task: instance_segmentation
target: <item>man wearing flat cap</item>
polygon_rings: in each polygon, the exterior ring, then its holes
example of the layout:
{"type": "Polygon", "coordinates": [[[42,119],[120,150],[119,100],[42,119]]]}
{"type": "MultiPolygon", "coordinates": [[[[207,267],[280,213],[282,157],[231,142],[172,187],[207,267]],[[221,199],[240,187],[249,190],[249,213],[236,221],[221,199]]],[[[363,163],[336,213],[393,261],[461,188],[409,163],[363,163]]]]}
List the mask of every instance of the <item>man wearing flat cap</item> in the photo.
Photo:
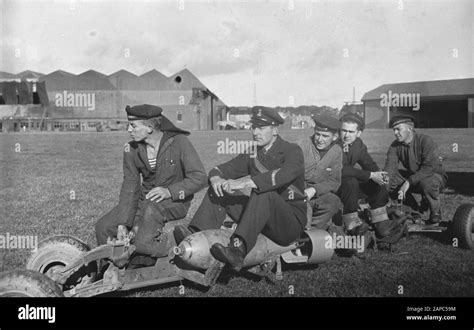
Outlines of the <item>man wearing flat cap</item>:
{"type": "Polygon", "coordinates": [[[343,152],[342,165],[342,179],[341,186],[338,193],[344,205],[342,218],[347,232],[352,235],[363,235],[370,228],[358,217],[358,200],[364,193],[370,206],[370,221],[373,223],[377,237],[382,238],[387,236],[397,229],[398,225],[397,221],[391,221],[388,216],[386,206],[389,200],[388,192],[385,185],[386,183],[387,173],[380,170],[378,166],[368,152],[367,147],[360,137],[365,126],[364,118],[354,113],[346,113],[340,119],[342,124],[340,132],[341,136],[340,142],[343,152]],[[361,168],[354,167],[357,163],[361,168]]]}
{"type": "Polygon", "coordinates": [[[306,206],[304,194],[304,170],[303,155],[299,146],[283,140],[278,134],[278,126],[285,122],[275,110],[262,107],[253,107],[251,120],[253,141],[257,144],[257,156],[247,153],[241,154],[229,161],[213,168],[209,173],[210,187],[188,227],[176,225],[174,233],[177,244],[193,232],[220,228],[227,214],[238,224],[228,246],[217,243],[211,247],[211,254],[218,260],[232,266],[235,270],[239,270],[243,265],[244,258],[255,245],[260,232],[276,243],[282,245],[289,245],[302,235],[306,222],[306,206]],[[244,189],[251,189],[250,196],[237,192],[244,189]]]}
{"type": "Polygon", "coordinates": [[[416,203],[415,207],[418,206],[411,193],[421,193],[422,197],[422,204],[419,210],[423,211],[428,207],[430,211],[429,224],[435,224],[441,221],[440,189],[441,191],[447,182],[447,175],[442,166],[441,161],[437,154],[437,147],[432,138],[428,135],[417,133],[414,128],[415,124],[415,118],[409,115],[397,115],[390,120],[389,125],[393,130],[395,135],[396,140],[391,144],[388,151],[384,170],[388,173],[390,179],[389,186],[389,191],[392,197],[405,200],[408,203],[416,203]],[[401,163],[406,170],[399,170],[398,164],[401,163]]]}
{"type": "Polygon", "coordinates": [[[162,231],[165,222],[185,217],[194,194],[205,186],[206,174],[199,156],[187,137],[190,133],[174,126],[170,120],[162,115],[162,108],[157,106],[144,104],[126,108],[129,123],[128,132],[133,140],[124,145],[123,162],[123,181],[120,193],[119,204],[97,221],[96,228],[96,233],[98,244],[105,244],[108,238],[116,237],[122,240],[131,228],[135,234],[134,243],[138,255],[150,256],[156,258],[168,255],[168,237],[162,231]]]}
{"type": "Polygon", "coordinates": [[[305,179],[306,185],[305,194],[309,203],[308,216],[308,227],[313,226],[326,231],[331,224],[331,218],[342,209],[342,204],[339,198],[336,194],[341,184],[342,152],[340,145],[337,143],[340,125],[339,120],[329,115],[317,115],[312,117],[315,123],[314,132],[315,134],[299,143],[304,153],[305,179]]]}

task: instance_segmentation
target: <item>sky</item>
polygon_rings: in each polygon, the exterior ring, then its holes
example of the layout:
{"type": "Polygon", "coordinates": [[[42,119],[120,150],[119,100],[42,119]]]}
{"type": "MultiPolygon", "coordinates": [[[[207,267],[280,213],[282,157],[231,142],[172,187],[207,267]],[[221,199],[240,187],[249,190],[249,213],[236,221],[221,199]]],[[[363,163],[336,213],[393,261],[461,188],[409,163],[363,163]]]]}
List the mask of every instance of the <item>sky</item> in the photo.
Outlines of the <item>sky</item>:
{"type": "Polygon", "coordinates": [[[339,108],[347,101],[352,101],[354,87],[356,101],[360,100],[365,92],[387,83],[474,77],[474,6],[472,1],[406,1],[402,0],[368,1],[285,0],[281,1],[194,1],[186,0],[164,1],[81,1],[77,0],[53,1],[0,0],[0,71],[15,73],[27,70],[49,73],[59,69],[78,74],[91,69],[107,74],[124,69],[140,75],[154,68],[168,76],[187,68],[229,106],[245,106],[260,105],[273,106],[326,105],[339,108]]]}

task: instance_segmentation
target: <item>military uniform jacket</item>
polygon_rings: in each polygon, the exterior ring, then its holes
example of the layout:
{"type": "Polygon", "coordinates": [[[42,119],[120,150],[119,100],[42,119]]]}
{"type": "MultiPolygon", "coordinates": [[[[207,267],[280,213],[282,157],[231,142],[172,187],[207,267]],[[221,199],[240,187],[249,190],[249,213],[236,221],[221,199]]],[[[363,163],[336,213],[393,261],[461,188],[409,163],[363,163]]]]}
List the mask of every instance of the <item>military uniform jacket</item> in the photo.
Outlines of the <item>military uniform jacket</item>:
{"type": "Polygon", "coordinates": [[[411,185],[419,183],[424,178],[430,176],[435,173],[439,173],[446,180],[447,176],[442,167],[441,162],[437,154],[436,145],[431,137],[423,134],[419,134],[414,131],[413,140],[408,144],[402,142],[394,141],[389,148],[387,155],[385,166],[385,170],[391,178],[398,169],[399,161],[409,173],[408,181],[411,185]]]}
{"type": "Polygon", "coordinates": [[[148,192],[155,187],[163,187],[169,189],[172,201],[178,202],[183,201],[188,208],[194,194],[206,185],[206,172],[196,151],[188,139],[184,134],[172,132],[164,132],[157,156],[155,169],[151,168],[148,162],[145,143],[138,143],[134,141],[125,144],[123,156],[123,170],[124,176],[119,199],[119,214],[122,223],[132,223],[138,207],[139,200],[143,200],[148,192]]]}
{"type": "Polygon", "coordinates": [[[360,138],[357,138],[353,143],[348,145],[345,148],[341,140],[341,147],[343,151],[342,164],[342,178],[347,177],[354,177],[363,182],[369,181],[370,177],[370,173],[379,171],[379,168],[368,152],[366,146],[360,138]],[[357,164],[360,164],[361,169],[353,167],[357,164]]]}
{"type": "Polygon", "coordinates": [[[257,194],[272,191],[274,191],[281,195],[287,202],[298,210],[296,216],[303,226],[306,224],[306,204],[302,195],[298,197],[296,193],[294,198],[288,198],[288,187],[292,185],[302,192],[304,191],[304,167],[303,154],[299,146],[288,142],[277,136],[276,140],[270,148],[265,153],[263,148],[259,148],[257,155],[259,161],[269,171],[262,173],[258,170],[252,157],[254,157],[251,153],[241,154],[227,162],[213,168],[209,173],[209,179],[215,176],[219,176],[225,179],[237,179],[249,175],[257,187],[253,189],[257,194]]]}
{"type": "Polygon", "coordinates": [[[329,192],[336,193],[341,184],[342,156],[342,150],[339,144],[337,143],[332,144],[324,155],[319,152],[314,143],[314,136],[309,137],[311,138],[303,140],[300,144],[304,154],[305,174],[305,179],[307,187],[313,187],[316,191],[316,197],[329,193],[329,192]]]}

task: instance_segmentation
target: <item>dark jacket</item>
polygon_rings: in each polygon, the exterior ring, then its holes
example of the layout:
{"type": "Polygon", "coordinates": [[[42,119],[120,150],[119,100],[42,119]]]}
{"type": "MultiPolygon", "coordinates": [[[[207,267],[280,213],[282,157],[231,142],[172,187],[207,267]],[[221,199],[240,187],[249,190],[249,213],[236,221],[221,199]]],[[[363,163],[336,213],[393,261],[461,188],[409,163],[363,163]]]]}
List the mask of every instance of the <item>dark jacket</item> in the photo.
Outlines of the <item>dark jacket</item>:
{"type": "Polygon", "coordinates": [[[408,144],[402,142],[394,141],[389,148],[384,169],[389,175],[391,179],[398,169],[399,162],[403,165],[408,172],[409,175],[408,180],[411,185],[419,183],[423,179],[435,173],[439,173],[447,181],[447,176],[442,167],[441,161],[437,154],[436,145],[431,137],[427,135],[417,133],[414,131],[413,140],[408,144]]]}
{"type": "Polygon", "coordinates": [[[343,166],[342,171],[342,178],[349,177],[354,177],[363,182],[369,181],[370,177],[370,173],[379,171],[379,168],[368,152],[367,147],[359,137],[353,143],[344,147],[342,141],[340,143],[343,150],[343,155],[342,162],[343,166]],[[357,164],[359,164],[361,169],[353,167],[357,164]]]}
{"type": "Polygon", "coordinates": [[[294,201],[288,200],[288,187],[293,184],[302,194],[304,191],[304,160],[301,148],[297,145],[283,140],[279,135],[271,148],[264,153],[262,148],[258,148],[257,156],[259,161],[269,170],[263,174],[258,170],[252,157],[251,153],[241,154],[227,162],[213,168],[209,173],[209,178],[215,176],[219,176],[225,179],[237,179],[249,175],[257,186],[254,190],[257,194],[271,191],[275,191],[286,200],[290,205],[296,209],[295,215],[302,224],[302,226],[306,226],[306,204],[304,201],[304,196],[295,195],[294,201]]]}
{"type": "Polygon", "coordinates": [[[148,162],[146,147],[144,143],[132,141],[124,145],[123,168],[124,178],[119,199],[119,216],[123,218],[120,223],[132,225],[138,206],[139,200],[144,200],[147,193],[155,187],[164,187],[169,189],[171,196],[171,200],[177,202],[182,201],[188,208],[193,198],[193,194],[202,189],[206,184],[206,173],[198,154],[186,136],[190,133],[176,127],[163,116],[162,126],[163,136],[160,143],[155,169],[151,168],[148,162]]]}

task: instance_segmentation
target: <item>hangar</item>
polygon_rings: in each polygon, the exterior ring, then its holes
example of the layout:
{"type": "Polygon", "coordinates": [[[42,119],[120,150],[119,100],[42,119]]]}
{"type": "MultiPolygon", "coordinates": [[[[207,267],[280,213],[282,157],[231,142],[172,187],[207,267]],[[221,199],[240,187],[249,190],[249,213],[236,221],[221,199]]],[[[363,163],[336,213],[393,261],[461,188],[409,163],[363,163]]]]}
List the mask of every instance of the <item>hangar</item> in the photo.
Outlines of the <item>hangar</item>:
{"type": "Polygon", "coordinates": [[[9,130],[17,131],[21,129],[36,130],[54,130],[58,131],[71,130],[96,130],[100,127],[123,127],[127,120],[124,110],[126,106],[147,103],[161,106],[166,116],[178,126],[188,130],[206,130],[219,129],[217,122],[225,118],[226,105],[197,78],[187,68],[167,77],[155,69],[138,76],[123,69],[109,75],[92,70],[86,71],[78,75],[59,70],[46,75],[27,71],[16,75],[0,71],[0,81],[4,81],[0,89],[0,102],[6,105],[0,104],[0,125],[9,121],[15,122],[15,125],[2,126],[9,130]],[[23,84],[27,80],[34,85],[29,89],[39,87],[49,101],[38,106],[23,107],[23,111],[13,111],[12,108],[18,108],[24,91],[23,84]],[[14,83],[21,87],[12,89],[14,83]],[[32,113],[31,108],[36,108],[32,113]]]}
{"type": "Polygon", "coordinates": [[[363,102],[366,127],[371,128],[386,128],[389,121],[394,115],[402,113],[409,113],[416,118],[418,127],[423,128],[469,128],[474,127],[474,78],[458,79],[414,82],[387,84],[382,85],[364,94],[361,100],[363,102]]]}

